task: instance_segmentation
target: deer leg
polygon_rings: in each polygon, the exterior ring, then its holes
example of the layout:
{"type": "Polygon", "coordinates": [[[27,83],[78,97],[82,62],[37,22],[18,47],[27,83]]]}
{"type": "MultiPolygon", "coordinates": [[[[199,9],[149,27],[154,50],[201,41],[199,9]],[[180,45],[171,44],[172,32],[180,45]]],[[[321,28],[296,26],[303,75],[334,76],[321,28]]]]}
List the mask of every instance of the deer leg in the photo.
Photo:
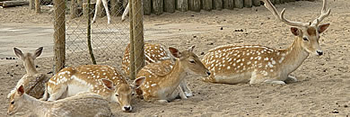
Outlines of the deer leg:
{"type": "Polygon", "coordinates": [[[264,83],[274,84],[278,84],[282,85],[287,84],[283,81],[277,80],[267,79],[269,80],[265,80],[264,83]]]}
{"type": "Polygon", "coordinates": [[[57,86],[53,89],[49,88],[48,91],[50,95],[49,99],[47,100],[50,101],[54,101],[60,98],[67,90],[68,86],[65,84],[60,85],[62,86],[57,86]]]}
{"type": "Polygon", "coordinates": [[[193,95],[193,93],[192,92],[187,85],[186,81],[184,79],[180,84],[180,86],[184,94],[188,97],[194,96],[193,95]]]}
{"type": "Polygon", "coordinates": [[[93,23],[95,23],[98,11],[98,7],[100,6],[101,2],[101,0],[97,0],[96,2],[94,16],[92,22],[93,23]]]}
{"type": "MultiPolygon", "coordinates": [[[[186,91],[185,93],[184,90],[181,86],[182,85],[178,86],[178,89],[177,87],[176,91],[173,92],[177,94],[175,96],[174,94],[174,99],[179,96],[182,98],[180,99],[187,99],[186,91]]],[[[184,82],[185,81],[181,82],[184,83],[184,82]]]]}
{"type": "Polygon", "coordinates": [[[288,75],[287,79],[286,80],[286,81],[293,82],[297,82],[298,81],[294,76],[288,75]]]}
{"type": "Polygon", "coordinates": [[[102,0],[102,2],[106,12],[108,23],[109,25],[110,23],[110,16],[108,8],[108,1],[106,0],[102,0]]]}
{"type": "Polygon", "coordinates": [[[126,18],[127,15],[128,17],[129,11],[129,3],[128,3],[122,15],[122,20],[123,22],[126,18]]]}

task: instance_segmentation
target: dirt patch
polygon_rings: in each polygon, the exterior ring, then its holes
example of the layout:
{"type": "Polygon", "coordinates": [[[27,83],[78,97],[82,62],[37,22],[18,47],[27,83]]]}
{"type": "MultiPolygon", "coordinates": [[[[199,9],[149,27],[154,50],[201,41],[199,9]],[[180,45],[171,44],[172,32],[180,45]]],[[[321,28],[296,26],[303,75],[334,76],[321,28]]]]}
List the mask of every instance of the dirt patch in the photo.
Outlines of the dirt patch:
{"type": "MultiPolygon", "coordinates": [[[[332,9],[331,15],[324,20],[323,23],[331,23],[330,27],[326,32],[321,35],[320,44],[326,54],[320,57],[310,56],[296,71],[291,74],[300,81],[285,85],[254,85],[244,84],[232,85],[212,84],[202,82],[198,76],[187,76],[189,85],[194,93],[194,96],[186,100],[177,101],[166,104],[149,103],[139,99],[133,99],[134,112],[130,113],[124,113],[114,105],[113,108],[117,116],[234,116],[346,116],[350,115],[350,84],[349,60],[350,32],[350,14],[349,10],[350,4],[347,0],[327,1],[332,9]]],[[[191,45],[196,45],[195,52],[199,55],[206,52],[210,49],[220,45],[229,44],[235,44],[239,45],[250,44],[258,44],[276,48],[286,48],[292,43],[293,38],[288,26],[278,21],[263,7],[254,7],[250,9],[246,8],[231,10],[213,11],[209,12],[203,11],[199,13],[192,12],[168,14],[166,13],[159,16],[145,16],[145,38],[147,42],[161,43],[167,45],[176,47],[183,50],[191,45]]],[[[38,24],[46,26],[52,26],[50,20],[51,16],[47,13],[35,15],[25,7],[13,7],[15,8],[0,9],[0,14],[5,14],[5,17],[0,17],[0,26],[6,25],[27,26],[35,26],[38,24]]],[[[21,63],[11,60],[12,64],[1,64],[0,71],[0,87],[1,107],[0,116],[5,116],[8,103],[6,99],[6,95],[15,85],[25,72],[21,63]]],[[[318,16],[321,8],[322,1],[318,0],[314,2],[302,1],[291,3],[276,5],[278,9],[286,8],[286,18],[299,21],[307,22],[311,21],[318,16]]],[[[1,56],[5,50],[10,57],[12,46],[20,44],[29,51],[34,51],[37,45],[31,44],[25,44],[17,40],[16,44],[7,44],[15,42],[0,37],[0,41],[9,43],[1,43],[0,54],[1,56]]],[[[52,57],[45,56],[37,60],[38,70],[43,73],[50,73],[52,70],[52,57]]],[[[119,68],[121,62],[119,59],[122,54],[106,56],[99,59],[106,59],[117,56],[117,61],[109,64],[119,68]]],[[[106,23],[106,18],[99,18],[96,23],[106,23]]],[[[47,45],[50,49],[50,42],[42,41],[42,45],[47,45]]],[[[112,23],[117,23],[120,17],[114,17],[112,23]]],[[[0,27],[1,36],[8,35],[2,33],[4,27],[0,27]]],[[[36,31],[31,34],[37,35],[36,31]]]]}

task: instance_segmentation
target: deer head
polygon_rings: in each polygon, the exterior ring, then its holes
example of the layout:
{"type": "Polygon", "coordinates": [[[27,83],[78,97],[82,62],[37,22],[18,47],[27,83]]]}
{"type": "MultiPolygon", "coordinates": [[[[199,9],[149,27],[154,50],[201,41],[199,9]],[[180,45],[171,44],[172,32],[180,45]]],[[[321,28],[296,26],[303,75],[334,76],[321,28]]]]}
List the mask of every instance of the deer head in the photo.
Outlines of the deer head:
{"type": "Polygon", "coordinates": [[[311,54],[318,55],[323,55],[323,52],[319,44],[319,40],[320,36],[319,35],[325,31],[329,26],[330,25],[329,23],[321,24],[320,23],[323,19],[329,15],[331,10],[326,8],[326,0],[323,0],[323,4],[320,16],[312,22],[306,23],[299,22],[287,20],[284,16],[285,10],[284,8],[281,12],[282,13],[278,13],[277,9],[273,5],[270,0],[261,0],[266,4],[264,5],[268,10],[272,12],[274,16],[275,16],[281,21],[288,25],[292,26],[291,29],[292,34],[297,38],[299,43],[301,43],[302,48],[306,51],[311,54]]]}
{"type": "Polygon", "coordinates": [[[193,53],[195,46],[192,46],[186,50],[179,52],[176,48],[170,47],[169,48],[170,53],[175,57],[184,65],[185,71],[188,71],[193,74],[197,74],[202,76],[205,77],[209,76],[210,74],[209,70],[204,66],[197,55],[193,53]]]}
{"type": "Polygon", "coordinates": [[[15,113],[20,109],[22,108],[20,107],[23,107],[24,102],[22,101],[24,101],[23,97],[24,91],[23,85],[22,85],[16,90],[15,94],[11,95],[10,100],[10,102],[7,113],[9,115],[11,115],[15,113]]]}
{"type": "Polygon", "coordinates": [[[24,65],[26,70],[28,74],[33,74],[37,73],[37,72],[34,65],[34,60],[41,55],[43,48],[44,47],[40,47],[33,53],[35,54],[29,53],[25,53],[23,54],[21,50],[17,48],[14,48],[14,51],[15,55],[23,61],[23,65],[24,65]]]}

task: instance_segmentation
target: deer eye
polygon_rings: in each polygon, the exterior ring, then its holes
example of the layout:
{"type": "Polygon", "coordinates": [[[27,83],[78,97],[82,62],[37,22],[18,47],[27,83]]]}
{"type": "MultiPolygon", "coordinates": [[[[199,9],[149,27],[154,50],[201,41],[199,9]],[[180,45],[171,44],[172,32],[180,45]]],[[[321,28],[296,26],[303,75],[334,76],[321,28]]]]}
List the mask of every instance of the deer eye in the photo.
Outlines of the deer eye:
{"type": "Polygon", "coordinates": [[[303,37],[304,42],[305,41],[309,41],[307,37],[303,37]]]}
{"type": "Polygon", "coordinates": [[[11,104],[13,105],[15,102],[16,101],[12,101],[11,104]]]}
{"type": "Polygon", "coordinates": [[[132,95],[133,96],[136,94],[133,92],[132,95]]]}
{"type": "Polygon", "coordinates": [[[120,95],[116,94],[114,95],[118,97],[120,95]]]}
{"type": "Polygon", "coordinates": [[[191,63],[195,63],[195,61],[193,60],[188,61],[191,63]]]}

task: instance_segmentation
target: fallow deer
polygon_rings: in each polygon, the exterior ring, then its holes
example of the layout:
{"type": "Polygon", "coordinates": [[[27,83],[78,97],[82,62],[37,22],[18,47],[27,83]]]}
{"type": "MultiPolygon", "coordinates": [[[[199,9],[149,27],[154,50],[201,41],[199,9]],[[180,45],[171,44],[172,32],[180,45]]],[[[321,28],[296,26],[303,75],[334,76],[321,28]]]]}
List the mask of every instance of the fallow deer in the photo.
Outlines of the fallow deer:
{"type": "Polygon", "coordinates": [[[106,0],[96,0],[95,10],[93,18],[92,23],[95,23],[99,7],[100,7],[101,1],[103,5],[107,16],[107,23],[110,24],[110,18],[111,20],[110,15],[108,8],[108,1],[106,0]]]}
{"type": "Polygon", "coordinates": [[[203,76],[203,77],[211,75],[209,71],[202,63],[199,59],[197,55],[193,53],[194,45],[187,50],[180,52],[179,53],[177,49],[169,48],[170,52],[174,54],[178,53],[177,58],[175,58],[174,64],[172,60],[167,60],[161,61],[154,63],[149,64],[142,68],[137,75],[137,79],[133,82],[140,87],[136,89],[137,94],[142,95],[146,101],[152,101],[157,100],[162,103],[171,101],[179,96],[185,99],[187,98],[183,92],[179,84],[184,80],[186,73],[190,73],[203,76]]]}
{"type": "Polygon", "coordinates": [[[288,25],[292,26],[291,31],[295,38],[293,44],[286,49],[275,49],[263,46],[257,45],[238,46],[232,45],[225,45],[212,49],[206,54],[202,60],[204,64],[212,73],[212,75],[202,79],[207,82],[220,83],[226,83],[231,84],[248,82],[251,84],[264,83],[281,84],[285,84],[285,80],[289,79],[292,81],[297,81],[297,79],[288,75],[297,69],[310,54],[319,55],[324,55],[319,43],[320,34],[324,32],[329,27],[330,23],[320,24],[321,21],[330,14],[330,10],[326,10],[326,0],[323,0],[323,5],[320,16],[312,22],[308,23],[302,23],[285,19],[284,15],[285,9],[279,14],[277,10],[269,0],[261,0],[265,3],[265,7],[269,10],[281,21],[288,25]]]}
{"type": "Polygon", "coordinates": [[[113,116],[113,115],[109,106],[109,102],[98,95],[89,93],[82,93],[75,96],[52,102],[41,101],[25,93],[25,89],[26,90],[22,84],[11,97],[11,98],[7,113],[8,115],[12,115],[16,113],[22,109],[20,108],[26,107],[34,114],[40,117],[96,117],[109,117],[113,116]]]}
{"type": "Polygon", "coordinates": [[[41,55],[43,48],[44,47],[41,47],[37,49],[34,54],[32,53],[25,53],[23,54],[21,50],[17,48],[14,48],[14,52],[17,57],[22,61],[26,71],[26,73],[17,83],[17,84],[13,90],[8,94],[7,98],[9,98],[15,93],[16,89],[22,85],[24,86],[25,90],[26,93],[36,98],[41,98],[44,92],[45,88],[45,83],[50,79],[44,74],[40,73],[36,70],[34,60],[41,55]]]}
{"type": "MultiPolygon", "coordinates": [[[[176,48],[170,47],[166,47],[165,45],[153,43],[145,43],[144,45],[144,49],[145,59],[146,65],[152,63],[154,63],[165,60],[170,60],[172,61],[167,61],[169,62],[169,66],[162,66],[165,67],[169,67],[175,63],[173,60],[175,59],[173,58],[179,54],[180,53],[174,53],[174,55],[170,53],[168,48],[172,48],[170,49],[177,51],[175,52],[179,52],[176,48]]],[[[130,45],[129,43],[125,50],[122,62],[122,67],[126,75],[129,76],[130,74],[130,70],[129,65],[130,67],[130,62],[129,58],[130,54],[129,51],[130,45]]],[[[189,97],[193,95],[192,92],[187,85],[186,80],[183,80],[180,84],[181,87],[186,96],[189,97]]]]}
{"type": "Polygon", "coordinates": [[[53,101],[63,97],[76,95],[81,92],[88,92],[95,93],[102,96],[104,98],[113,102],[118,102],[122,108],[123,111],[132,111],[131,100],[133,93],[133,87],[128,84],[124,77],[117,70],[112,67],[105,65],[82,65],[84,66],[72,67],[67,67],[61,70],[50,79],[47,83],[45,93],[42,100],[53,101]],[[48,93],[50,97],[48,99],[48,93]]]}

